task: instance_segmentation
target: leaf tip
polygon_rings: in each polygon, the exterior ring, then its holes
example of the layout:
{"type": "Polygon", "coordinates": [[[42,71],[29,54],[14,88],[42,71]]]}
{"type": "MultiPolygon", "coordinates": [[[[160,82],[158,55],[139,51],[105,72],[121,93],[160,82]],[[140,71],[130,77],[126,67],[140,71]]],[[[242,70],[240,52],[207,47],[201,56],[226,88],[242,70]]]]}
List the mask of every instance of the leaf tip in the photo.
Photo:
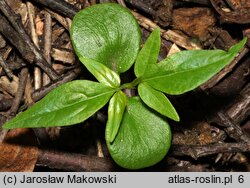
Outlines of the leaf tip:
{"type": "Polygon", "coordinates": [[[245,45],[247,41],[247,37],[244,37],[242,40],[244,44],[245,45]]]}
{"type": "Polygon", "coordinates": [[[244,37],[241,41],[234,45],[229,49],[229,52],[233,53],[237,53],[243,48],[247,41],[247,37],[244,37]]]}
{"type": "Polygon", "coordinates": [[[109,139],[109,141],[108,139],[109,143],[113,143],[114,139],[115,140],[117,133],[116,134],[112,134],[109,139]]]}
{"type": "Polygon", "coordinates": [[[113,133],[109,131],[106,129],[105,133],[106,132],[105,138],[108,143],[111,144],[113,143],[118,133],[118,130],[117,132],[113,132],[113,133]]]}
{"type": "Polygon", "coordinates": [[[180,122],[180,118],[178,114],[177,113],[175,118],[173,118],[174,121],[179,122],[180,122]]]}
{"type": "Polygon", "coordinates": [[[9,129],[7,126],[3,125],[2,128],[3,129],[9,129]]]}
{"type": "Polygon", "coordinates": [[[160,32],[161,31],[160,27],[158,27],[153,30],[156,32],[160,32]]]}
{"type": "Polygon", "coordinates": [[[15,127],[12,126],[10,126],[12,125],[8,123],[10,122],[6,122],[2,127],[2,129],[13,129],[15,127]]]}
{"type": "Polygon", "coordinates": [[[167,115],[168,119],[169,117],[170,119],[175,121],[176,122],[180,122],[180,118],[174,107],[173,108],[174,113],[170,116],[171,115],[167,115]]]}

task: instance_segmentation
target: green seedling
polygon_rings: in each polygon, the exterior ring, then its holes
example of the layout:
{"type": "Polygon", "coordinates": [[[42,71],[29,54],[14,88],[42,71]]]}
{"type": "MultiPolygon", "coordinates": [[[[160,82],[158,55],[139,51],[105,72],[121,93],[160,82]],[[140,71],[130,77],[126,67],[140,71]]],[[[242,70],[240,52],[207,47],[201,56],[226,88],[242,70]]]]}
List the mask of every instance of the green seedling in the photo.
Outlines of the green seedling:
{"type": "Polygon", "coordinates": [[[30,127],[42,127],[65,126],[76,124],[82,122],[87,119],[109,102],[108,111],[108,118],[105,137],[109,152],[116,163],[124,168],[133,169],[138,169],[151,166],[162,160],[167,153],[171,145],[171,130],[166,118],[177,121],[181,120],[175,109],[165,94],[179,95],[194,89],[209,79],[230,63],[243,47],[246,42],[246,38],[231,48],[228,52],[220,50],[201,50],[181,51],[157,63],[161,43],[160,28],[154,30],[140,51],[141,34],[139,26],[135,18],[127,9],[115,4],[99,4],[80,11],[74,18],[70,34],[75,51],[83,65],[94,75],[98,82],[83,80],[73,81],[62,85],[52,91],[48,95],[24,112],[20,113],[13,119],[7,122],[3,127],[7,129],[30,127]],[[131,68],[134,63],[136,79],[130,83],[121,84],[119,75],[131,68]],[[123,90],[137,88],[139,96],[127,97],[123,90]]]}

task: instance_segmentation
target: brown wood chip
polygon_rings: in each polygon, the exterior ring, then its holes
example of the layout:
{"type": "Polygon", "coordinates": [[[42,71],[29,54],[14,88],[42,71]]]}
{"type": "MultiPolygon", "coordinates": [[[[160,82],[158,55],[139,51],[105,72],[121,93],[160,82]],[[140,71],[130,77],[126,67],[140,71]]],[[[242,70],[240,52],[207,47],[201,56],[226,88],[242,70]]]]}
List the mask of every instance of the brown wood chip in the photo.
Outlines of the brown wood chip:
{"type": "Polygon", "coordinates": [[[37,160],[38,154],[38,149],[36,146],[36,141],[32,131],[29,129],[14,129],[16,130],[11,130],[6,136],[4,142],[0,144],[0,149],[1,153],[0,158],[0,172],[29,172],[33,171],[34,168],[37,160]]]}

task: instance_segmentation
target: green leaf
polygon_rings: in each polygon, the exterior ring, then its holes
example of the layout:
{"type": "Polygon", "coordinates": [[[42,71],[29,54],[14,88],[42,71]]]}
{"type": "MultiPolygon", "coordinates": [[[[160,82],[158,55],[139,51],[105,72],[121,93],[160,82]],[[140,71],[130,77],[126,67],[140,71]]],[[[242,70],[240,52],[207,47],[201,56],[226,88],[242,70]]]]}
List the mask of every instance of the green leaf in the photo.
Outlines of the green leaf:
{"type": "Polygon", "coordinates": [[[111,155],[115,162],[119,165],[125,168],[130,169],[138,169],[151,166],[163,159],[170,147],[171,143],[171,131],[169,126],[167,122],[158,114],[154,112],[142,103],[142,101],[137,97],[132,97],[134,98],[129,98],[120,128],[118,133],[113,143],[107,142],[108,148],[111,155]]]}
{"type": "Polygon", "coordinates": [[[109,68],[102,64],[91,59],[84,57],[79,57],[80,60],[86,67],[95,77],[98,81],[106,85],[111,87],[116,88],[120,86],[120,79],[119,75],[115,72],[109,69],[109,68]]]}
{"type": "Polygon", "coordinates": [[[139,95],[145,104],[146,104],[151,108],[155,110],[161,114],[170,118],[176,121],[178,121],[180,120],[178,115],[175,109],[171,103],[168,99],[163,93],[152,88],[152,87],[145,83],[141,83],[140,85],[139,83],[138,89],[139,95]]]}
{"type": "Polygon", "coordinates": [[[70,32],[73,45],[78,57],[87,57],[96,61],[102,63],[114,71],[120,73],[127,71],[131,67],[135,60],[139,50],[140,46],[141,34],[139,26],[136,20],[129,10],[119,5],[111,3],[105,3],[103,4],[98,4],[84,9],[77,13],[73,20],[71,30],[70,32]]]}
{"type": "Polygon", "coordinates": [[[111,143],[112,142],[113,142],[118,132],[123,116],[124,111],[127,103],[127,98],[125,94],[121,91],[117,91],[113,96],[110,101],[108,109],[108,120],[107,122],[105,134],[107,142],[111,143]]]}
{"type": "Polygon", "coordinates": [[[152,65],[148,68],[143,79],[146,82],[151,86],[157,90],[170,94],[176,95],[184,93],[193,89],[204,83],[217,73],[234,59],[234,58],[243,47],[246,41],[246,38],[239,43],[234,46],[227,52],[220,50],[200,50],[182,51],[171,56],[167,58],[158,64],[152,65]]]}
{"type": "Polygon", "coordinates": [[[26,111],[19,114],[13,119],[8,122],[2,127],[8,129],[30,127],[42,127],[61,126],[65,126],[74,124],[82,122],[88,118],[105,105],[113,94],[115,89],[108,87],[103,84],[95,82],[84,80],[80,80],[78,81],[73,81],[62,85],[50,92],[49,94],[26,111]]]}
{"type": "Polygon", "coordinates": [[[139,77],[143,76],[144,73],[148,66],[148,64],[153,64],[157,62],[159,52],[160,52],[161,41],[160,34],[160,29],[158,28],[152,32],[147,40],[144,45],[144,46],[139,53],[136,60],[135,65],[134,71],[136,76],[139,77]]]}

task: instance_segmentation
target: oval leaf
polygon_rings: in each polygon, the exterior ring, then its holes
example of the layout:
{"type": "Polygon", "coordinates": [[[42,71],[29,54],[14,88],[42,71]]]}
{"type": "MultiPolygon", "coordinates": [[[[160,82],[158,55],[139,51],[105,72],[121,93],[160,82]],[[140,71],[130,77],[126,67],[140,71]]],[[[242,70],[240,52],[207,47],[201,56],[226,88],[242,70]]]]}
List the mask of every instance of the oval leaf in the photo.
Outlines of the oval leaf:
{"type": "Polygon", "coordinates": [[[136,20],[132,14],[125,8],[119,5],[110,3],[105,3],[103,4],[98,4],[84,9],[78,13],[76,15],[73,20],[71,30],[71,37],[75,51],[79,57],[87,57],[96,61],[102,63],[114,71],[120,73],[124,72],[130,68],[134,62],[138,53],[140,45],[141,35],[139,26],[136,20]]]}
{"type": "Polygon", "coordinates": [[[138,97],[134,97],[129,99],[128,100],[126,110],[118,133],[113,143],[107,142],[108,148],[111,155],[115,162],[119,165],[125,168],[130,169],[138,169],[151,166],[163,159],[170,147],[171,141],[171,132],[170,128],[168,124],[163,118],[146,107],[138,97]]]}
{"type": "Polygon", "coordinates": [[[146,41],[143,47],[139,53],[136,59],[135,66],[135,70],[134,68],[135,74],[138,77],[144,76],[143,75],[148,66],[148,64],[153,64],[157,62],[159,52],[160,52],[161,41],[160,34],[160,29],[158,28],[151,33],[149,37],[146,41]]]}
{"type": "Polygon", "coordinates": [[[118,92],[114,94],[109,103],[108,112],[108,120],[107,122],[105,134],[107,142],[113,142],[118,132],[123,116],[124,111],[127,103],[127,98],[125,94],[121,91],[118,91],[118,92]]]}
{"type": "Polygon", "coordinates": [[[103,84],[95,82],[84,80],[77,81],[73,81],[62,85],[50,92],[49,94],[26,111],[19,114],[13,119],[8,122],[2,127],[8,129],[30,127],[40,127],[63,126],[70,125],[82,122],[92,115],[106,104],[115,91],[112,88],[108,87],[103,84]]]}
{"type": "Polygon", "coordinates": [[[193,89],[204,83],[217,73],[224,67],[231,62],[245,44],[246,38],[239,43],[234,46],[227,52],[220,50],[200,50],[182,51],[171,56],[167,58],[158,64],[153,65],[148,68],[143,79],[146,82],[151,86],[156,89],[166,93],[175,95],[184,93],[193,89]]]}
{"type": "Polygon", "coordinates": [[[116,88],[120,86],[120,79],[119,75],[115,72],[109,69],[109,68],[102,64],[91,59],[84,57],[79,57],[80,60],[86,67],[95,77],[98,81],[106,85],[111,87],[116,88]]]}
{"type": "Polygon", "coordinates": [[[152,87],[145,83],[141,83],[138,87],[139,96],[140,96],[144,103],[148,105],[151,108],[155,110],[161,114],[170,118],[176,121],[178,121],[180,120],[178,115],[175,109],[171,103],[168,99],[163,93],[152,88],[152,87]]]}

